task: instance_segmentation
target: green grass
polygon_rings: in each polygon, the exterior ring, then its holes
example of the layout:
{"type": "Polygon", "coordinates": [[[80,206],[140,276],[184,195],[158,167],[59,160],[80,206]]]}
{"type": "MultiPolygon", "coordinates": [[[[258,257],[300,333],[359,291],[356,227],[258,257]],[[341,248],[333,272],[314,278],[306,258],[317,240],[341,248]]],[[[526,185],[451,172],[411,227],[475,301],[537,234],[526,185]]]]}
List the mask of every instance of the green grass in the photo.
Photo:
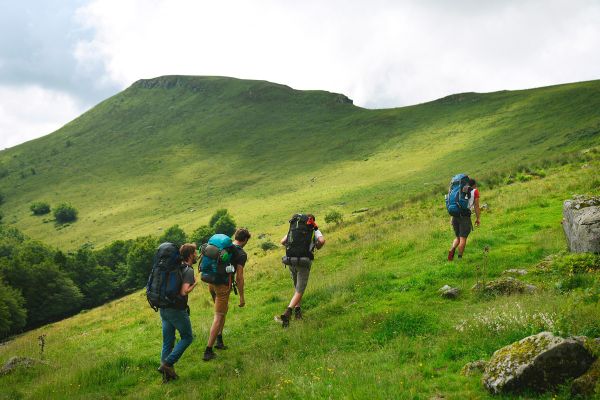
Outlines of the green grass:
{"type": "MultiPolygon", "coordinates": [[[[163,386],[156,372],[161,341],[159,317],[147,305],[142,291],[69,319],[27,333],[0,347],[0,361],[14,355],[38,356],[37,335],[47,334],[46,358],[52,366],[40,366],[3,377],[4,398],[66,398],[97,399],[121,397],[147,399],[172,398],[351,398],[428,399],[437,395],[448,399],[491,398],[482,387],[479,375],[464,377],[459,370],[469,361],[489,357],[497,348],[547,328],[561,334],[600,335],[600,306],[583,286],[560,291],[555,284],[568,276],[569,257],[558,259],[554,268],[543,273],[536,265],[551,255],[561,253],[566,248],[561,225],[562,200],[575,193],[600,194],[600,188],[593,182],[600,165],[597,159],[584,168],[579,163],[549,169],[545,177],[482,191],[482,201],[490,206],[482,215],[482,225],[472,235],[463,261],[450,263],[444,260],[452,235],[448,218],[439,196],[424,195],[420,200],[367,213],[329,230],[323,227],[329,243],[318,253],[304,303],[306,319],[285,330],[273,322],[273,316],[281,312],[292,292],[288,274],[278,263],[281,251],[251,252],[247,269],[247,307],[231,307],[224,336],[231,347],[210,364],[200,360],[212,318],[210,298],[204,285],[191,294],[192,323],[196,339],[177,365],[180,380],[163,386]],[[535,295],[485,297],[469,291],[477,279],[494,279],[508,268],[526,268],[530,273],[520,279],[540,287],[535,295]],[[446,283],[461,288],[459,300],[443,300],[437,290],[446,283]],[[553,326],[547,326],[539,317],[541,313],[549,318],[553,326]],[[482,247],[489,246],[490,251],[486,262],[482,247]]],[[[536,396],[543,399],[569,397],[566,387],[557,393],[536,396]]],[[[599,272],[584,272],[591,285],[600,285],[599,272]]]]}
{"type": "MultiPolygon", "coordinates": [[[[0,207],[6,222],[47,243],[69,250],[91,241],[98,248],[115,240],[159,233],[177,223],[189,233],[206,222],[216,209],[226,207],[241,225],[248,226],[254,235],[248,247],[246,308],[231,307],[224,336],[231,348],[210,364],[200,360],[212,319],[211,301],[204,285],[191,294],[192,322],[196,339],[176,367],[182,379],[164,386],[156,372],[161,342],[160,319],[148,306],[142,291],[22,335],[0,346],[0,362],[14,355],[39,357],[37,336],[47,334],[44,358],[50,363],[1,377],[0,398],[163,399],[322,398],[457,399],[489,397],[477,376],[466,377],[459,374],[464,363],[489,356],[499,347],[546,328],[561,334],[600,335],[599,282],[598,271],[571,274],[569,268],[580,261],[562,257],[551,271],[542,272],[535,266],[551,255],[562,254],[566,246],[561,225],[562,202],[574,194],[600,194],[598,147],[600,143],[600,80],[524,91],[453,95],[430,103],[389,110],[366,110],[339,101],[339,95],[316,91],[303,92],[265,82],[209,77],[165,77],[136,83],[49,136],[0,152],[0,189],[7,201],[0,207]],[[260,244],[268,240],[277,243],[287,230],[287,218],[297,210],[316,212],[328,244],[318,253],[304,303],[306,320],[284,331],[272,321],[293,294],[288,272],[280,266],[281,250],[262,251],[260,244]],[[451,174],[464,171],[482,180],[483,225],[471,235],[464,261],[451,263],[444,261],[453,235],[442,197],[451,174]],[[526,268],[530,273],[521,279],[540,287],[536,295],[482,296],[469,290],[477,280],[498,278],[508,268],[526,268]],[[49,218],[30,215],[31,202],[72,203],[80,213],[78,221],[58,228],[49,218]],[[460,287],[461,295],[456,301],[443,300],[437,290],[445,284],[460,287]],[[323,216],[334,209],[343,213],[343,224],[323,224],[323,216]],[[362,207],[371,209],[367,213],[351,214],[362,207]],[[550,318],[550,327],[539,315],[550,318]]],[[[568,390],[563,388],[556,396],[566,399],[568,390]]]]}
{"type": "Polygon", "coordinates": [[[177,223],[189,233],[204,223],[217,208],[227,207],[240,224],[272,236],[295,210],[310,210],[322,216],[334,207],[346,214],[363,207],[382,207],[420,195],[425,190],[442,194],[450,175],[462,170],[486,179],[494,174],[516,174],[521,167],[568,161],[569,154],[600,145],[600,80],[522,91],[456,95],[425,104],[388,110],[366,110],[338,101],[339,95],[318,91],[299,91],[266,82],[212,77],[173,77],[138,82],[123,92],[107,100],[53,134],[0,152],[0,190],[7,198],[2,208],[5,223],[16,225],[31,237],[65,248],[75,248],[85,241],[100,247],[116,239],[126,239],[148,234],[158,235],[166,228],[177,223]],[[59,228],[50,219],[31,215],[29,205],[39,200],[55,205],[69,201],[79,212],[79,221],[59,228]]]}

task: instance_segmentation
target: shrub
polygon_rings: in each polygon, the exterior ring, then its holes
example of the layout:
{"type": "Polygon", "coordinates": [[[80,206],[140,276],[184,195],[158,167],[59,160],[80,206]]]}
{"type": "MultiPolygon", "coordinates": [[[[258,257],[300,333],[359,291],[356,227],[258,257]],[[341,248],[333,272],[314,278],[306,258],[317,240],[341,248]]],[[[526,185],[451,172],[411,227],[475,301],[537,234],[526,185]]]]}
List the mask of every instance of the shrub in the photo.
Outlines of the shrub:
{"type": "Polygon", "coordinates": [[[2,205],[4,203],[5,199],[5,197],[3,193],[0,193],[0,205],[2,205]]]}
{"type": "Polygon", "coordinates": [[[54,212],[54,216],[57,222],[62,224],[63,223],[71,222],[76,220],[78,212],[73,206],[67,203],[61,203],[56,207],[54,212]]]}
{"type": "Polygon", "coordinates": [[[35,215],[41,215],[48,214],[50,211],[50,206],[48,203],[42,202],[35,202],[30,205],[30,209],[33,213],[35,215]]]}
{"type": "Polygon", "coordinates": [[[219,209],[212,215],[210,220],[209,222],[209,226],[213,227],[220,218],[226,215],[229,215],[227,209],[219,209]]]}
{"type": "Polygon", "coordinates": [[[207,225],[203,225],[199,227],[191,234],[190,241],[197,244],[199,246],[204,243],[207,243],[209,238],[215,233],[214,229],[211,227],[207,225]]]}
{"type": "Polygon", "coordinates": [[[600,269],[600,255],[596,255],[592,253],[579,253],[575,254],[570,254],[557,258],[553,263],[553,267],[557,270],[571,274],[575,274],[588,272],[599,271],[600,269]]]}
{"type": "Polygon", "coordinates": [[[225,214],[218,219],[213,226],[215,233],[219,233],[224,234],[228,236],[232,236],[235,233],[236,227],[235,221],[233,219],[229,214],[225,214]]]}
{"type": "Polygon", "coordinates": [[[325,222],[329,224],[330,223],[332,223],[339,224],[343,222],[343,216],[340,211],[335,210],[328,212],[325,216],[325,222]]]}
{"type": "Polygon", "coordinates": [[[177,225],[173,225],[167,229],[159,239],[159,243],[170,242],[180,246],[187,242],[187,238],[185,232],[177,225]]]}
{"type": "Polygon", "coordinates": [[[262,242],[260,246],[263,251],[267,251],[277,249],[278,247],[275,243],[269,240],[265,240],[267,241],[262,242]]]}

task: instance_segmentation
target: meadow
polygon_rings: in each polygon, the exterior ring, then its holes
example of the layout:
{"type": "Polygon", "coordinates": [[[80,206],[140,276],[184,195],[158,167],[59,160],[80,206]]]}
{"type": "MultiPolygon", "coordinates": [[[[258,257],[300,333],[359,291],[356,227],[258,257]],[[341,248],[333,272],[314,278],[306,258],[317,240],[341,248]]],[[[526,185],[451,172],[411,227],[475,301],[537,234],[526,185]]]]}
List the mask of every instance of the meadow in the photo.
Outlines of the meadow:
{"type": "MultiPolygon", "coordinates": [[[[491,397],[481,385],[481,375],[465,376],[459,372],[467,362],[489,358],[497,348],[546,329],[561,335],[600,336],[600,281],[593,257],[588,271],[573,273],[561,225],[563,201],[577,194],[600,195],[600,80],[514,92],[456,94],[430,103],[388,110],[365,110],[350,104],[343,95],[317,91],[296,91],[282,85],[213,77],[163,77],[140,81],[50,135],[0,152],[0,189],[6,200],[0,207],[4,223],[50,245],[71,251],[86,243],[99,249],[115,240],[159,234],[176,223],[188,233],[206,223],[216,209],[224,207],[253,232],[246,271],[246,308],[236,308],[234,295],[224,335],[229,348],[208,364],[201,359],[212,318],[211,300],[203,284],[190,295],[195,340],[176,367],[181,378],[164,386],[157,372],[161,342],[160,317],[149,308],[143,290],[66,319],[19,335],[0,345],[0,363],[15,355],[45,359],[46,363],[0,377],[0,399],[207,398],[458,399],[491,397]],[[287,219],[296,211],[314,212],[328,243],[317,253],[304,303],[305,320],[283,330],[274,320],[293,294],[288,272],[279,262],[284,249],[261,250],[264,241],[277,242],[287,231],[287,219]],[[483,224],[472,233],[463,261],[445,260],[453,235],[443,199],[450,177],[461,171],[480,179],[483,224]],[[490,296],[471,291],[475,283],[494,279],[510,268],[525,268],[529,273],[519,279],[537,286],[535,294],[490,296]],[[58,226],[51,218],[31,215],[29,204],[40,201],[72,203],[79,211],[78,221],[58,226]],[[447,283],[461,289],[457,300],[442,299],[438,290],[447,283]],[[325,213],[337,209],[345,218],[341,224],[323,223],[325,213]],[[45,335],[44,353],[40,355],[39,336],[45,335]]],[[[567,386],[535,398],[569,398],[567,386]]]]}
{"type": "Polygon", "coordinates": [[[100,248],[117,239],[129,239],[148,234],[159,236],[163,230],[176,223],[189,232],[206,223],[216,208],[227,208],[242,226],[251,226],[256,233],[278,236],[292,212],[303,210],[322,215],[334,208],[346,213],[362,208],[381,207],[428,192],[443,193],[450,177],[461,170],[480,178],[493,178],[529,166],[565,161],[574,153],[598,144],[600,133],[600,80],[521,91],[483,94],[466,93],[415,106],[383,110],[365,110],[350,104],[343,95],[317,91],[298,91],[273,83],[212,77],[183,77],[173,76],[141,81],[103,102],[53,134],[0,152],[0,190],[6,201],[0,208],[6,224],[15,226],[31,237],[67,250],[75,249],[85,242],[100,248]],[[57,226],[52,219],[31,215],[30,203],[43,201],[54,207],[61,202],[71,203],[79,212],[78,222],[57,226]]]}
{"type": "MultiPolygon", "coordinates": [[[[27,333],[0,347],[0,360],[13,355],[39,357],[38,335],[46,334],[46,346],[43,356],[49,363],[2,377],[3,398],[68,398],[99,399],[120,397],[135,398],[357,398],[456,399],[489,397],[480,382],[480,375],[462,376],[459,371],[467,362],[490,357],[494,350],[523,337],[546,329],[565,335],[600,336],[599,272],[588,272],[582,282],[562,290],[560,283],[569,278],[568,272],[545,272],[537,266],[550,256],[565,254],[565,242],[560,221],[563,200],[575,194],[598,194],[598,158],[548,169],[546,177],[490,188],[482,187],[482,202],[488,205],[482,216],[482,226],[474,231],[463,261],[448,262],[445,258],[452,235],[441,197],[433,194],[350,218],[340,225],[321,226],[329,242],[317,255],[305,301],[305,320],[283,330],[272,318],[281,311],[291,293],[290,278],[279,262],[282,250],[251,253],[247,269],[247,307],[231,307],[224,336],[230,347],[208,364],[201,359],[212,317],[210,298],[204,286],[191,293],[191,310],[196,339],[177,366],[181,379],[163,386],[157,371],[160,346],[160,318],[147,305],[143,291],[54,324],[27,333]],[[523,268],[530,272],[521,279],[539,287],[534,295],[484,296],[469,290],[479,280],[498,278],[508,268],[523,268]],[[461,295],[456,301],[441,299],[438,289],[446,283],[461,288],[461,295]]],[[[565,387],[557,393],[542,395],[537,398],[569,398],[565,387]]]]}

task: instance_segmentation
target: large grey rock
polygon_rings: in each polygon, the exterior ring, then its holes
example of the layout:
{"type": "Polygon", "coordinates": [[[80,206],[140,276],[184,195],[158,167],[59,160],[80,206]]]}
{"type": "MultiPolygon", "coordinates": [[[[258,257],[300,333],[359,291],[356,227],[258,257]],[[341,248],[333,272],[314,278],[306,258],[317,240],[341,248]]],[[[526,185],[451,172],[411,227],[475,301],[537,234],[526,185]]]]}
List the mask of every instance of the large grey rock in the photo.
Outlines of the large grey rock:
{"type": "Polygon", "coordinates": [[[492,393],[503,393],[518,392],[525,389],[544,391],[563,383],[568,379],[578,377],[587,371],[594,361],[594,357],[590,352],[581,342],[571,338],[566,339],[554,336],[551,332],[543,332],[536,335],[530,336],[496,351],[486,367],[483,377],[483,385],[492,393]]]}
{"type": "Polygon", "coordinates": [[[574,199],[565,201],[563,207],[563,226],[570,251],[575,252],[600,252],[600,196],[592,197],[575,196],[574,199]]]}

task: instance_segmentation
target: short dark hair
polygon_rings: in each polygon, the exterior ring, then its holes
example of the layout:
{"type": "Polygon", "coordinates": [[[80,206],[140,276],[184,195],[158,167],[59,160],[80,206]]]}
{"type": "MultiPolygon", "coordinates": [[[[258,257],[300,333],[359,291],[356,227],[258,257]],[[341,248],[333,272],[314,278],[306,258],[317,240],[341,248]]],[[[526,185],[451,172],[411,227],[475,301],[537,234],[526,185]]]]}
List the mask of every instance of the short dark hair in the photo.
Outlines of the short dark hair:
{"type": "Polygon", "coordinates": [[[251,234],[247,228],[238,228],[235,233],[233,238],[237,241],[242,242],[249,240],[251,238],[251,234]]]}
{"type": "Polygon", "coordinates": [[[469,183],[468,181],[469,186],[473,186],[476,185],[476,180],[471,178],[469,178],[469,183]]]}
{"type": "Polygon", "coordinates": [[[195,243],[187,243],[181,246],[179,251],[181,256],[183,260],[186,260],[193,254],[197,251],[197,247],[195,243]]]}

